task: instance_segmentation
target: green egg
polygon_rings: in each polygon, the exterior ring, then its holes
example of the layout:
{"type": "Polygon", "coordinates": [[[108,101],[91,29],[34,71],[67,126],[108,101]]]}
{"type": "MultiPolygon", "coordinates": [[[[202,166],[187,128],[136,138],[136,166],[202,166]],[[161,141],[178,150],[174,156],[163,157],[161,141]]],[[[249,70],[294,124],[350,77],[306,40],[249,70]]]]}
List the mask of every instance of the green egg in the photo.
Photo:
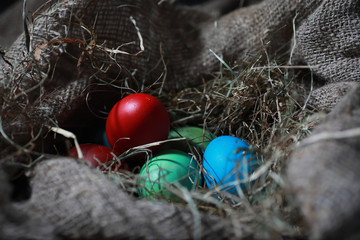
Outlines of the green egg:
{"type": "MultiPolygon", "coordinates": [[[[208,145],[214,138],[214,136],[208,131],[198,127],[194,127],[186,126],[188,127],[183,127],[170,131],[168,139],[184,137],[197,147],[198,149],[205,150],[208,145]]],[[[184,145],[186,145],[187,144],[183,142],[177,143],[176,142],[171,146],[175,146],[176,143],[180,149],[184,149],[184,145]],[[182,146],[179,145],[181,144],[182,146]]]]}
{"type": "Polygon", "coordinates": [[[193,190],[198,187],[200,179],[200,173],[198,164],[190,155],[178,150],[173,149],[169,149],[159,153],[159,154],[147,162],[142,168],[139,175],[139,194],[141,198],[156,199],[165,199],[172,202],[178,202],[182,200],[171,191],[179,186],[184,187],[189,190],[193,190]]]}

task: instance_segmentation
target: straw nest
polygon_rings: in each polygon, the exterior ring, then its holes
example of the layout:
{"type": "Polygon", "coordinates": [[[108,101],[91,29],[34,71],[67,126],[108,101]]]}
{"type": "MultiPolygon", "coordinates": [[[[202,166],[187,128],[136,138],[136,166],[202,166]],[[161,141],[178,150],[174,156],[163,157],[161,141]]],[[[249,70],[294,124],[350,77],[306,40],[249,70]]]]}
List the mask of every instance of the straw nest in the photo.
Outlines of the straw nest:
{"type": "MultiPolygon", "coordinates": [[[[299,141],[310,134],[312,129],[323,116],[318,110],[307,104],[307,94],[299,79],[310,73],[299,72],[293,67],[279,64],[279,60],[267,63],[238,61],[231,64],[224,62],[220,56],[214,55],[219,61],[219,70],[213,73],[210,79],[197,87],[184,89],[180,91],[160,92],[160,88],[150,89],[150,93],[160,98],[167,108],[171,121],[171,128],[186,126],[196,126],[210,131],[214,136],[229,135],[238,137],[249,143],[261,162],[261,166],[250,177],[255,181],[248,193],[240,192],[236,195],[221,191],[220,188],[208,189],[205,183],[195,191],[188,192],[180,189],[170,189],[174,193],[184,200],[180,205],[186,204],[197,211],[204,211],[241,222],[249,226],[251,231],[262,237],[269,237],[270,233],[280,236],[297,237],[304,237],[304,224],[292,197],[292,191],[288,187],[284,173],[289,155],[299,141]]],[[[107,172],[108,176],[131,195],[137,197],[138,182],[137,168],[132,172],[107,172]]],[[[202,164],[203,152],[189,144],[189,153],[199,164],[201,170],[202,164]]],[[[139,151],[131,151],[120,156],[118,160],[130,157],[139,151]]],[[[146,158],[151,159],[151,151],[146,158]]]]}

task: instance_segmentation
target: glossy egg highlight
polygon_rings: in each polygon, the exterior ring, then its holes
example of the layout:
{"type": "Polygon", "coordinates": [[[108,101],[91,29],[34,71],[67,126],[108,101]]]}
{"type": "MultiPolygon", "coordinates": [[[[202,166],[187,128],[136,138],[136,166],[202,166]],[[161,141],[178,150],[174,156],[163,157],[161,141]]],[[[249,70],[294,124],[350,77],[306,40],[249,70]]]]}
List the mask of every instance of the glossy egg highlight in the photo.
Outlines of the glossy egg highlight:
{"type": "MultiPolygon", "coordinates": [[[[170,123],[167,111],[163,104],[156,97],[143,93],[136,93],[125,97],[115,104],[108,116],[106,124],[106,134],[109,144],[120,154],[131,148],[154,142],[166,140],[169,133],[170,123]]],[[[156,146],[149,149],[155,150],[160,147],[156,146]]]]}
{"type": "Polygon", "coordinates": [[[204,153],[203,165],[204,171],[204,177],[207,185],[210,189],[220,185],[221,191],[226,191],[232,194],[237,194],[236,186],[239,186],[243,192],[247,192],[251,183],[249,180],[250,175],[259,167],[259,161],[256,157],[256,154],[251,151],[249,144],[238,138],[231,136],[220,136],[211,141],[204,153]]]}
{"type": "Polygon", "coordinates": [[[173,189],[177,186],[182,186],[189,190],[197,189],[200,179],[200,172],[198,164],[191,156],[184,152],[174,149],[170,149],[163,151],[146,163],[142,168],[139,175],[139,194],[141,198],[156,199],[165,199],[169,201],[176,202],[180,201],[178,196],[172,193],[171,189],[173,189]]]}

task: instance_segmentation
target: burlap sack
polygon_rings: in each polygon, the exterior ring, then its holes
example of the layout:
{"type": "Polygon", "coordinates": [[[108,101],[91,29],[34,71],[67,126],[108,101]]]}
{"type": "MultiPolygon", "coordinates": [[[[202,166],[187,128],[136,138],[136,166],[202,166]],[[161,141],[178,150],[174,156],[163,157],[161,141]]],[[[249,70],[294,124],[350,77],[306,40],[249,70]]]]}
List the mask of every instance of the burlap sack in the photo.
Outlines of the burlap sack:
{"type": "Polygon", "coordinates": [[[309,138],[305,139],[292,155],[287,172],[288,178],[307,219],[311,232],[312,239],[356,239],[360,236],[358,219],[359,215],[360,189],[359,180],[360,182],[360,163],[359,159],[360,143],[359,131],[360,121],[360,111],[359,107],[360,99],[360,88],[358,87],[351,91],[347,97],[340,103],[336,107],[328,116],[326,121],[321,124],[314,130],[309,138]]]}
{"type": "MultiPolygon", "coordinates": [[[[251,62],[260,58],[266,66],[268,60],[289,52],[294,60],[288,63],[305,66],[314,73],[314,78],[306,78],[303,83],[310,97],[308,103],[316,107],[332,108],[348,90],[355,87],[359,78],[359,2],[355,0],[321,1],[270,0],[236,10],[214,21],[207,11],[178,7],[166,2],[152,0],[134,1],[119,1],[68,0],[64,1],[49,1],[44,10],[35,16],[29,27],[30,33],[21,35],[1,60],[0,81],[1,127],[0,158],[10,176],[16,172],[8,163],[29,163],[29,159],[40,161],[47,158],[33,168],[30,186],[32,191],[30,198],[23,202],[15,204],[9,200],[9,185],[3,179],[1,186],[4,191],[0,233],[2,238],[24,239],[24,234],[29,239],[74,238],[114,239],[123,238],[185,239],[192,238],[243,238],[251,236],[256,238],[257,234],[247,230],[241,223],[199,213],[190,208],[140,200],[134,201],[105,177],[85,166],[68,159],[55,157],[52,136],[48,131],[49,127],[77,127],[92,123],[91,114],[81,111],[90,93],[94,91],[104,92],[102,105],[109,107],[130,88],[139,91],[151,89],[166,91],[202,84],[219,65],[218,55],[226,62],[242,59],[251,62]],[[24,231],[29,228],[39,230],[35,233],[24,231]],[[75,114],[80,111],[83,118],[75,114]]],[[[312,145],[306,145],[300,149],[304,154],[294,153],[289,166],[288,177],[305,217],[311,238],[318,239],[345,237],[342,227],[349,226],[346,236],[354,237],[359,224],[352,220],[358,216],[357,154],[356,145],[352,138],[342,142],[341,147],[330,147],[339,142],[329,141],[317,143],[327,150],[325,155],[312,145]],[[346,167],[330,166],[341,151],[346,153],[346,167]],[[302,170],[308,166],[311,171],[302,170]],[[337,208],[338,204],[346,206],[337,208]]],[[[325,126],[331,129],[339,124],[339,130],[357,126],[356,117],[335,121],[334,116],[340,119],[342,111],[335,109],[325,126]]],[[[350,97],[355,112],[358,105],[356,90],[350,97]]],[[[268,233],[267,238],[275,237],[268,233]]]]}

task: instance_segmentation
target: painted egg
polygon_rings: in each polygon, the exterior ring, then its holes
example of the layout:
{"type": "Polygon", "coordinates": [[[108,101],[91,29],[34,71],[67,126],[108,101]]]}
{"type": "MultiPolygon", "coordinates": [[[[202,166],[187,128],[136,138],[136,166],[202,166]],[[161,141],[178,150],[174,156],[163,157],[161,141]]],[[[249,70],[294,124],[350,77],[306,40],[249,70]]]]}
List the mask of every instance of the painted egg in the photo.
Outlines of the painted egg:
{"type": "Polygon", "coordinates": [[[249,149],[250,145],[238,138],[231,136],[220,136],[211,141],[204,153],[203,165],[204,171],[204,177],[208,187],[213,188],[216,186],[220,186],[222,191],[226,191],[233,194],[237,194],[236,186],[240,186],[243,192],[247,192],[251,183],[249,180],[250,175],[254,172],[259,165],[259,161],[256,157],[255,153],[249,149]]]}
{"type": "Polygon", "coordinates": [[[79,141],[82,140],[82,142],[84,142],[102,145],[107,147],[112,148],[109,143],[107,139],[105,128],[105,122],[104,124],[100,126],[96,126],[93,128],[88,130],[88,134],[83,137],[83,139],[78,139],[79,141]]]}
{"type": "Polygon", "coordinates": [[[169,201],[176,202],[181,201],[179,197],[170,190],[174,189],[177,186],[182,186],[189,190],[197,189],[200,179],[200,175],[198,163],[189,155],[181,151],[173,149],[170,149],[163,151],[143,165],[139,175],[139,194],[141,198],[156,199],[166,199],[169,201]]]}
{"type": "MultiPolygon", "coordinates": [[[[83,159],[89,162],[93,167],[98,167],[99,165],[101,170],[105,170],[106,168],[104,164],[109,165],[112,163],[110,162],[115,160],[113,155],[112,154],[112,149],[108,147],[96,144],[81,144],[79,145],[83,154],[83,159]]],[[[72,147],[66,156],[74,158],[79,158],[78,155],[77,151],[75,147],[72,147]]],[[[127,169],[127,165],[124,161],[119,167],[121,169],[127,169]]]]}
{"type": "Polygon", "coordinates": [[[104,130],[102,133],[101,140],[102,144],[107,147],[111,148],[110,144],[109,143],[106,135],[106,131],[104,130]]]}
{"type": "MultiPolygon", "coordinates": [[[[168,139],[174,138],[178,138],[183,137],[190,141],[193,144],[199,149],[206,149],[206,148],[210,142],[214,139],[214,137],[209,131],[205,130],[203,130],[203,128],[187,126],[185,127],[177,128],[177,129],[170,131],[168,139]]],[[[182,142],[175,142],[171,144],[173,145],[171,146],[177,146],[174,144],[176,144],[182,149],[186,149],[187,145],[186,143],[182,142]]]]}
{"type": "MultiPolygon", "coordinates": [[[[170,123],[167,111],[163,104],[156,98],[148,94],[142,93],[137,93],[128,96],[117,102],[109,113],[106,124],[106,133],[108,141],[111,147],[113,147],[117,152],[122,153],[127,150],[134,147],[154,142],[166,140],[169,133],[170,123]]],[[[160,146],[156,146],[149,149],[156,150],[160,146]]]]}

